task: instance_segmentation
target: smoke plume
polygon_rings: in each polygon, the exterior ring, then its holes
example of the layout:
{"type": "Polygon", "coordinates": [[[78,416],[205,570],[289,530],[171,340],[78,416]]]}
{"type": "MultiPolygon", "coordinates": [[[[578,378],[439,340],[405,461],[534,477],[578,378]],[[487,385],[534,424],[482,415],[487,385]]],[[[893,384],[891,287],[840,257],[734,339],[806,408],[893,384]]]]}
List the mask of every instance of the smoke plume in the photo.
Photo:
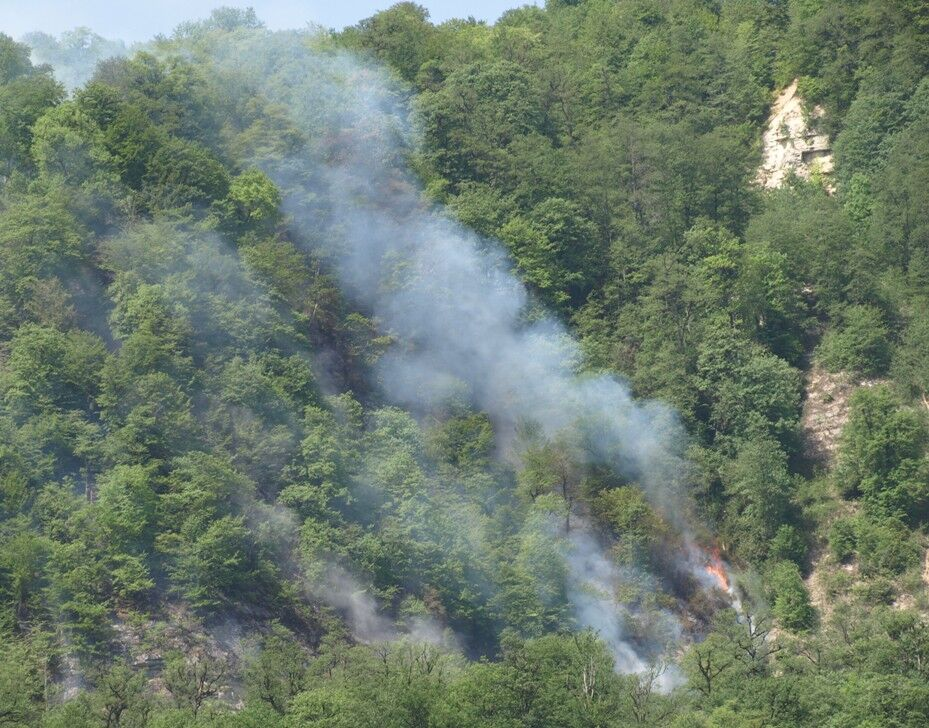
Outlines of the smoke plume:
{"type": "MultiPolygon", "coordinates": [[[[513,272],[513,265],[502,246],[463,227],[425,197],[408,164],[418,145],[407,89],[376,64],[333,48],[316,31],[272,33],[255,28],[230,32],[213,30],[187,38],[190,55],[215,71],[223,79],[216,85],[232,98],[258,93],[284,109],[307,140],[300,152],[283,159],[271,155],[241,161],[259,166],[279,185],[295,240],[325,259],[350,299],[373,316],[381,329],[397,342],[377,366],[378,385],[389,399],[415,413],[428,412],[465,388],[473,404],[492,419],[502,453],[519,459],[517,431],[528,422],[551,440],[568,430],[581,433],[584,464],[607,467],[626,482],[636,484],[663,515],[687,537],[690,519],[684,488],[687,470],[682,454],[685,434],[672,409],[658,402],[634,400],[627,385],[614,376],[583,373],[581,347],[559,319],[527,316],[531,295],[513,272]]],[[[551,534],[562,541],[566,574],[564,586],[579,626],[596,630],[612,651],[618,671],[641,672],[649,658],[628,638],[617,592],[630,575],[613,564],[584,517],[574,517],[569,533],[551,534]]],[[[374,600],[342,566],[334,566],[314,591],[346,614],[359,639],[393,638],[396,629],[379,615],[374,600]]],[[[475,549],[481,549],[481,536],[471,533],[475,549]]],[[[669,632],[677,630],[668,614],[669,632]]]]}
{"type": "MultiPolygon", "coordinates": [[[[310,142],[300,156],[284,160],[256,160],[283,190],[285,208],[304,242],[325,255],[349,296],[375,317],[381,327],[398,341],[378,366],[381,387],[393,401],[417,412],[428,411],[465,385],[475,405],[491,417],[503,447],[512,446],[518,426],[528,421],[550,438],[570,428],[583,432],[587,464],[605,465],[624,478],[638,484],[667,518],[686,532],[687,516],[681,489],[686,470],[679,451],[685,437],[672,410],[657,402],[635,402],[627,386],[612,375],[584,375],[577,369],[582,357],[579,344],[553,316],[529,321],[525,315],[531,295],[512,272],[512,265],[499,243],[480,238],[425,200],[405,161],[417,145],[403,89],[387,72],[340,51],[310,49],[315,39],[309,34],[240,33],[232,43],[227,37],[211,46],[212,56],[234,86],[258,89],[269,99],[284,106],[310,142]]],[[[567,587],[579,625],[596,629],[612,649],[619,670],[638,671],[646,663],[625,639],[615,594],[624,577],[604,553],[595,536],[577,519],[566,545],[567,587]]]]}

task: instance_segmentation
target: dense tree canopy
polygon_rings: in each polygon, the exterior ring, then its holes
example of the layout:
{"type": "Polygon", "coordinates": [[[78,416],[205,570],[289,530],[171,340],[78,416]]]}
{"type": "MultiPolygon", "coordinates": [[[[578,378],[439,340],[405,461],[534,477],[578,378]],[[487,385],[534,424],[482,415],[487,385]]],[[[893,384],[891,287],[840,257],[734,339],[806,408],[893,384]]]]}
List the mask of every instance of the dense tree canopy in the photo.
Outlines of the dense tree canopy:
{"type": "MultiPolygon", "coordinates": [[[[929,251],[929,7],[917,0],[566,0],[512,9],[492,25],[469,19],[433,24],[425,8],[404,1],[341,32],[268,33],[253,11],[220,9],[133,54],[83,28],[56,39],[37,32],[20,43],[0,33],[0,725],[19,726],[768,726],[921,726],[929,722],[929,599],[922,575],[929,513],[929,251]],[[410,186],[408,167],[421,185],[410,194],[478,232],[529,290],[520,318],[528,328],[550,312],[582,343],[574,368],[581,378],[604,372],[628,382],[634,395],[671,403],[687,428],[686,514],[646,496],[634,474],[613,472],[592,460],[590,423],[570,423],[547,436],[530,422],[500,423],[463,390],[436,406],[403,409],[385,393],[382,364],[398,347],[414,349],[339,282],[332,250],[352,229],[337,210],[361,185],[410,186]],[[379,177],[326,187],[307,160],[351,159],[351,75],[326,99],[293,98],[294,48],[309,48],[362,74],[383,63],[395,77],[391,100],[413,111],[379,177]],[[834,143],[836,170],[829,182],[793,178],[770,192],[754,184],[761,133],[774,92],[794,80],[834,143]],[[804,436],[804,407],[853,391],[835,410],[836,461],[817,460],[804,436]],[[589,569],[623,578],[597,586],[622,620],[585,630],[576,606],[601,603],[571,576],[584,557],[589,569]],[[717,548],[737,580],[730,596],[688,566],[687,549],[717,548]],[[259,48],[271,48],[262,86],[229,70],[259,48]],[[616,670],[619,643],[641,658],[630,675],[616,670]],[[814,387],[822,377],[839,384],[825,395],[814,387]]],[[[392,287],[414,273],[399,266],[392,287]]]]}

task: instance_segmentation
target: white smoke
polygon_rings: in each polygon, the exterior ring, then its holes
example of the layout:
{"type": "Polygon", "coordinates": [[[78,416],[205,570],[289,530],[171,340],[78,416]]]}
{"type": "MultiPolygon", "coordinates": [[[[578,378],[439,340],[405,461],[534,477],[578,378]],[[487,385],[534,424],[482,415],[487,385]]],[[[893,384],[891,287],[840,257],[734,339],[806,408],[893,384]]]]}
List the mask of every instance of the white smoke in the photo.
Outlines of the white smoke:
{"type": "Polygon", "coordinates": [[[108,59],[127,56],[131,50],[123,42],[106,39],[83,26],[62,34],[57,38],[42,32],[27,33],[22,40],[32,48],[32,62],[37,65],[46,64],[52,66],[56,79],[70,92],[86,83],[93,75],[99,63],[108,59]]]}
{"type": "MultiPolygon", "coordinates": [[[[399,342],[381,362],[378,371],[382,388],[394,402],[422,412],[465,386],[476,406],[491,416],[502,445],[512,446],[519,423],[532,422],[552,439],[567,428],[582,430],[589,464],[605,465],[640,487],[670,521],[687,532],[687,499],[682,495],[687,469],[680,450],[686,438],[674,412],[659,402],[636,402],[625,384],[613,376],[581,373],[581,348],[562,323],[552,317],[528,321],[525,315],[530,296],[502,247],[469,231],[427,202],[404,161],[417,144],[407,105],[408,93],[384,70],[332,48],[313,49],[320,39],[311,32],[236,31],[200,37],[191,51],[223,73],[227,94],[258,92],[285,108],[309,141],[302,157],[247,160],[260,165],[279,186],[298,241],[324,255],[350,297],[375,316],[379,326],[399,342]]],[[[583,520],[576,519],[565,556],[569,571],[567,589],[578,625],[596,630],[612,650],[618,670],[639,672],[647,663],[627,638],[616,592],[626,576],[609,559],[583,520]]],[[[342,567],[329,567],[312,591],[345,613],[358,639],[376,641],[397,637],[397,628],[378,613],[377,601],[342,567]]]]}
{"type": "MultiPolygon", "coordinates": [[[[212,49],[222,68],[241,84],[261,90],[269,99],[284,105],[311,142],[305,158],[261,161],[263,168],[282,188],[287,212],[302,236],[325,254],[349,295],[374,315],[380,326],[399,342],[379,364],[380,384],[394,401],[418,412],[430,408],[465,384],[476,406],[491,416],[501,441],[512,443],[519,422],[534,422],[549,438],[568,428],[582,428],[589,462],[606,465],[641,486],[656,506],[677,526],[687,526],[680,488],[687,474],[679,449],[685,437],[673,411],[658,402],[635,402],[627,386],[615,377],[582,375],[576,367],[582,358],[578,343],[557,319],[525,321],[529,295],[499,243],[479,238],[424,201],[419,188],[401,162],[415,142],[404,101],[404,91],[384,72],[341,52],[308,50],[312,38],[291,34],[247,34],[230,44],[228,37],[212,49]]],[[[567,588],[579,626],[595,629],[612,649],[618,670],[638,672],[647,664],[626,639],[616,593],[623,576],[585,526],[579,524],[569,535],[567,588]]],[[[378,628],[366,616],[370,603],[364,599],[345,603],[363,633],[378,628]]]]}
{"type": "Polygon", "coordinates": [[[594,539],[585,531],[576,529],[572,532],[567,560],[569,568],[568,589],[579,623],[595,631],[612,652],[617,670],[626,673],[637,673],[646,670],[647,664],[627,641],[620,612],[617,608],[616,593],[622,582],[622,575],[615,565],[608,559],[594,539]]]}

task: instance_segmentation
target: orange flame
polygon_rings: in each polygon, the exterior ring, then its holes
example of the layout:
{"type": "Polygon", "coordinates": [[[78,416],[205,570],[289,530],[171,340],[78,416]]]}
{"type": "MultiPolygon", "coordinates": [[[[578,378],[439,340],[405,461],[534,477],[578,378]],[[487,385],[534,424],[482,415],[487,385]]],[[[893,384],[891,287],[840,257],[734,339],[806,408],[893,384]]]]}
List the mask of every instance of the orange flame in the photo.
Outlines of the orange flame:
{"type": "Polygon", "coordinates": [[[715,579],[720,589],[728,592],[730,588],[730,584],[726,568],[719,554],[719,549],[713,549],[704,568],[707,573],[715,579]]]}

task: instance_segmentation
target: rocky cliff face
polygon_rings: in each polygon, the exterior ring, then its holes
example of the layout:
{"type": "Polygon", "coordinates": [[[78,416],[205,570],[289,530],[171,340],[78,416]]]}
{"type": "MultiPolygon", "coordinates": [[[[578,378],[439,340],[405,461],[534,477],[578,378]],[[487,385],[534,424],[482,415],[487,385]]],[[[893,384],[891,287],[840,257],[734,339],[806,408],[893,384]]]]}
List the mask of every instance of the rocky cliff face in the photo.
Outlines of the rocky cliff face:
{"type": "Polygon", "coordinates": [[[815,172],[829,175],[834,167],[829,136],[817,133],[812,124],[823,112],[819,106],[808,112],[804,111],[802,99],[797,94],[796,78],[778,97],[773,106],[763,138],[763,163],[758,173],[757,182],[764,187],[770,189],[780,187],[791,172],[807,180],[815,172]]]}

